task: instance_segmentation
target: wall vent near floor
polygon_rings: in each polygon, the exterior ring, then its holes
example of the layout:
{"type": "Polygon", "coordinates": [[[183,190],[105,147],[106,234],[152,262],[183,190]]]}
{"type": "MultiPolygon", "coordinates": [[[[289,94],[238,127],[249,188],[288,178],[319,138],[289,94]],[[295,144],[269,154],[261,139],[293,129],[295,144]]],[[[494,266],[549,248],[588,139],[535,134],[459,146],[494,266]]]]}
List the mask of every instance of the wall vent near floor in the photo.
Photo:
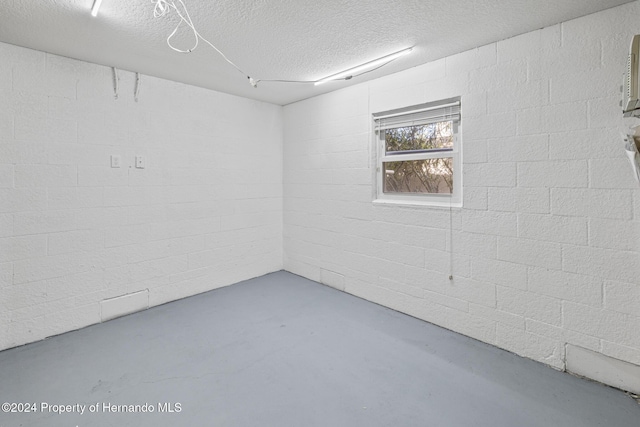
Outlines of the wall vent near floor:
{"type": "Polygon", "coordinates": [[[321,269],[321,273],[320,282],[326,285],[337,289],[343,291],[345,290],[344,275],[325,269],[321,269]]]}
{"type": "Polygon", "coordinates": [[[101,301],[101,321],[105,321],[109,320],[149,308],[149,293],[148,289],[101,301]]]}
{"type": "Polygon", "coordinates": [[[589,350],[580,347],[567,344],[566,349],[566,370],[577,375],[584,376],[614,387],[640,395],[640,366],[626,362],[589,350]]]}

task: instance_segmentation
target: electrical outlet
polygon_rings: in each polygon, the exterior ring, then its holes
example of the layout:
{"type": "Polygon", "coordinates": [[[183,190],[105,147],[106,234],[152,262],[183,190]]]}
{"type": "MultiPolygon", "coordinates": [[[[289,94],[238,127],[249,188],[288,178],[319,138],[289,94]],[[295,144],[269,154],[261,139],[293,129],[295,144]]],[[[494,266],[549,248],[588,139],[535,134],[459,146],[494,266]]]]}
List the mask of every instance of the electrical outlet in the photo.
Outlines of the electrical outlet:
{"type": "Polygon", "coordinates": [[[121,156],[119,155],[111,155],[111,168],[120,168],[121,166],[121,156]]]}
{"type": "Polygon", "coordinates": [[[137,157],[136,155],[135,162],[136,168],[144,169],[146,166],[146,160],[145,156],[138,155],[137,157]]]}

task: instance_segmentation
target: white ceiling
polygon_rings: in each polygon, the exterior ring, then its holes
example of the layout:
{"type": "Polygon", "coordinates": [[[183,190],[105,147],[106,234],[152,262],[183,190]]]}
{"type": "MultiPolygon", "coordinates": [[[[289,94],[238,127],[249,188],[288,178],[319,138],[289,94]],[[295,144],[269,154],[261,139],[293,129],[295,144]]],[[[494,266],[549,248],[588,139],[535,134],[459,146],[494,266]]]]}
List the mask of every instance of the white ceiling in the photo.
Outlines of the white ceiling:
{"type": "MultiPolygon", "coordinates": [[[[414,52],[378,70],[347,81],[331,82],[323,85],[261,82],[256,89],[250,86],[246,77],[229,65],[209,46],[202,44],[192,54],[180,54],[170,49],[165,41],[178,22],[175,14],[156,19],[153,15],[154,0],[104,0],[97,18],[89,15],[93,0],[0,0],[0,41],[95,63],[168,79],[282,105],[408,68],[466,50],[632,1],[626,0],[272,0],[184,0],[198,31],[248,74],[257,79],[316,80],[410,46],[415,46],[414,52]]],[[[174,42],[185,48],[190,47],[191,39],[184,34],[174,42]]]]}

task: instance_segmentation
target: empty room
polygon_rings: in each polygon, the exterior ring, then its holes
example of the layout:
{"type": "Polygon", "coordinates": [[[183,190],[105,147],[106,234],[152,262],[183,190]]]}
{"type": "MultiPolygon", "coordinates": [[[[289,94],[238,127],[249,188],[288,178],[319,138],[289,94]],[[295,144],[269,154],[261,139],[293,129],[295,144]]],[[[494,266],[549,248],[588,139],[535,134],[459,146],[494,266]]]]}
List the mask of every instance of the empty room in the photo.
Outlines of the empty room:
{"type": "Polygon", "coordinates": [[[640,0],[294,0],[1,0],[0,11],[0,427],[216,426],[640,427],[640,0]]]}

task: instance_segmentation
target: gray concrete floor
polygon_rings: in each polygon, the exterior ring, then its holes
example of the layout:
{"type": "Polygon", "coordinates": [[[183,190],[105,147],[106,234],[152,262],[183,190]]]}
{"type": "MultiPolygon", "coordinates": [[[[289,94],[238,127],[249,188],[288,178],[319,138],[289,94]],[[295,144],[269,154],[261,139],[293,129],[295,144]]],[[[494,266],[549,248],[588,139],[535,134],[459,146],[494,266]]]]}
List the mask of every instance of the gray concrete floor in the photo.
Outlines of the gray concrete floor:
{"type": "Polygon", "coordinates": [[[640,405],[620,391],[565,374],[482,343],[288,273],[279,272],[101,324],[0,353],[0,401],[5,402],[35,403],[38,413],[0,413],[0,426],[216,426],[402,426],[465,427],[640,426],[640,405]],[[154,406],[154,413],[106,413],[104,405],[145,405],[154,406]],[[42,402],[51,405],[87,405],[84,414],[42,413],[42,402]],[[158,403],[168,403],[175,411],[179,402],[181,412],[159,412],[158,403]],[[90,413],[91,405],[99,405],[96,413],[90,413]]]}

